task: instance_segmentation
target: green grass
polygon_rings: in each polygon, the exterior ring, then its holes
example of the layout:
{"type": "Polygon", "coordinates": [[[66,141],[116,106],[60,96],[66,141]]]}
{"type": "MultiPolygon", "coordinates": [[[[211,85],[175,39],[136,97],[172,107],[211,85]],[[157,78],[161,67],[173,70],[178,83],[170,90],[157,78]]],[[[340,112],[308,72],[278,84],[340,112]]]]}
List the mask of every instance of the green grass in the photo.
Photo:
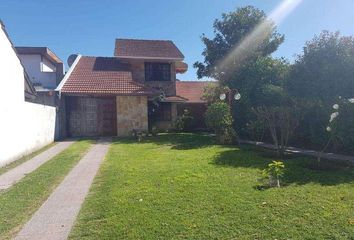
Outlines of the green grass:
{"type": "Polygon", "coordinates": [[[140,143],[129,140],[119,139],[114,142],[96,178],[71,234],[69,239],[353,239],[354,235],[354,199],[354,169],[342,168],[331,171],[310,170],[307,166],[311,160],[299,157],[284,161],[287,169],[285,179],[286,187],[257,190],[262,169],[273,159],[262,157],[262,152],[246,146],[240,148],[214,145],[210,137],[201,135],[181,134],[170,134],[147,139],[140,143]]]}
{"type": "Polygon", "coordinates": [[[0,175],[8,171],[25,162],[34,157],[47,150],[56,144],[57,143],[52,143],[32,153],[22,157],[0,168],[0,175]]]}
{"type": "Polygon", "coordinates": [[[75,143],[52,159],[41,166],[36,170],[25,177],[18,183],[7,190],[0,193],[0,239],[9,239],[13,237],[15,233],[19,231],[22,226],[30,219],[33,214],[48,197],[55,188],[61,182],[71,169],[80,159],[88,149],[91,143],[89,140],[83,140],[75,143]]]}

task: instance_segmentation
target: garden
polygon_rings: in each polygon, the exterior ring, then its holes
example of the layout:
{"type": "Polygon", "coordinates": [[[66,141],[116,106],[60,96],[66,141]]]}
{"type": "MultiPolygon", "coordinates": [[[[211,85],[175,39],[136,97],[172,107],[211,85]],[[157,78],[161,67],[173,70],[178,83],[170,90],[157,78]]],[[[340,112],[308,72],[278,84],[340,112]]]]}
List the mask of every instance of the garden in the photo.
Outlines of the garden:
{"type": "MultiPolygon", "coordinates": [[[[322,153],[326,151],[352,155],[354,150],[354,38],[350,36],[343,36],[338,32],[323,31],[305,43],[302,52],[297,55],[296,59],[292,62],[284,58],[274,57],[273,53],[280,47],[286,37],[278,31],[277,26],[266,15],[263,11],[251,6],[247,6],[222,15],[221,19],[216,19],[213,26],[214,36],[210,37],[203,34],[201,38],[205,46],[203,53],[204,61],[193,64],[200,78],[205,77],[218,80],[209,84],[204,93],[204,98],[208,103],[209,108],[206,114],[206,120],[209,128],[215,132],[220,143],[233,143],[238,139],[242,139],[265,142],[274,144],[278,152],[278,156],[282,157],[287,146],[291,145],[296,147],[316,150],[322,153]]],[[[319,155],[318,162],[322,161],[319,155]]]]}

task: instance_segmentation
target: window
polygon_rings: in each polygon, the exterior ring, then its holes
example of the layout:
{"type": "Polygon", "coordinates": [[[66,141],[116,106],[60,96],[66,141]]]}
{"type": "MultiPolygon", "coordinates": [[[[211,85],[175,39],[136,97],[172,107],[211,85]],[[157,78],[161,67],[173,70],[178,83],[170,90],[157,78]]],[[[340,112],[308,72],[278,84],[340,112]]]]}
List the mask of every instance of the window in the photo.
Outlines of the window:
{"type": "Polygon", "coordinates": [[[56,72],[56,68],[50,61],[45,58],[41,57],[41,61],[40,65],[41,69],[41,72],[56,72]]]}
{"type": "Polygon", "coordinates": [[[145,81],[170,81],[171,79],[171,68],[169,63],[145,63],[145,81]]]}
{"type": "Polygon", "coordinates": [[[151,102],[149,102],[149,118],[150,116],[152,120],[159,121],[171,121],[171,103],[163,102],[159,102],[158,106],[151,102]]]}

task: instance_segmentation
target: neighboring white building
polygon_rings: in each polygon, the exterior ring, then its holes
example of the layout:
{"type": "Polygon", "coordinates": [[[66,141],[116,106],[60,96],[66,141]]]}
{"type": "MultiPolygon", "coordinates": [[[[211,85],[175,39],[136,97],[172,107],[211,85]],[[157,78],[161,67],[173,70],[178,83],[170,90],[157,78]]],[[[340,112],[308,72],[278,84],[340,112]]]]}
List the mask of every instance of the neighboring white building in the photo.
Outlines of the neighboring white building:
{"type": "Polygon", "coordinates": [[[45,47],[16,47],[17,54],[26,70],[32,83],[37,87],[41,87],[43,89],[48,89],[52,90],[55,89],[62,79],[64,74],[64,70],[63,63],[49,48],[45,47]]]}
{"type": "Polygon", "coordinates": [[[0,81],[1,85],[0,104],[0,167],[22,156],[30,153],[54,141],[56,125],[56,107],[42,104],[34,103],[38,95],[33,87],[25,70],[9,38],[1,21],[0,22],[0,81]]]}

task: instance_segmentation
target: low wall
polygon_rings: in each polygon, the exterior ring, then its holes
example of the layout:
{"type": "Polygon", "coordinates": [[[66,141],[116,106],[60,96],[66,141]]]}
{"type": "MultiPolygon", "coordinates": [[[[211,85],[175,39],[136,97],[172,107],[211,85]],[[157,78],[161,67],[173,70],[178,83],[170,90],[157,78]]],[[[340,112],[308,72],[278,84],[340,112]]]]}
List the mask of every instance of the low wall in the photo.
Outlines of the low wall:
{"type": "Polygon", "coordinates": [[[2,109],[0,130],[1,134],[0,143],[0,167],[5,165],[21,157],[39,149],[53,142],[55,137],[56,115],[56,108],[51,106],[44,105],[28,102],[22,102],[21,104],[15,105],[11,105],[10,102],[6,109],[2,109]]]}

